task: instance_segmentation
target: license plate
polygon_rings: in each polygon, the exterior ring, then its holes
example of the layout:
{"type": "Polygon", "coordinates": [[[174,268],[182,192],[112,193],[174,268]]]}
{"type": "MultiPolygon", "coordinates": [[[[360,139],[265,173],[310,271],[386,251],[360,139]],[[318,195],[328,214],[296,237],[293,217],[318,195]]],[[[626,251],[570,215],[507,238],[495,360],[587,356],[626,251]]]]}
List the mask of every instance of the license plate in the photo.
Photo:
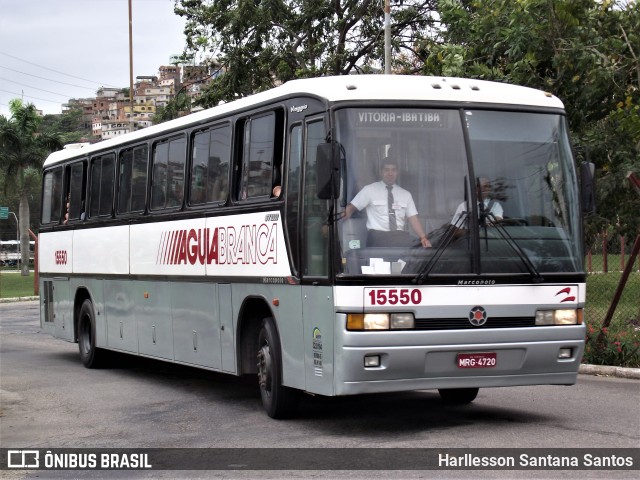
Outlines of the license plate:
{"type": "Polygon", "coordinates": [[[497,356],[495,352],[483,352],[481,353],[459,353],[457,357],[457,362],[458,368],[491,368],[497,366],[497,356]]]}

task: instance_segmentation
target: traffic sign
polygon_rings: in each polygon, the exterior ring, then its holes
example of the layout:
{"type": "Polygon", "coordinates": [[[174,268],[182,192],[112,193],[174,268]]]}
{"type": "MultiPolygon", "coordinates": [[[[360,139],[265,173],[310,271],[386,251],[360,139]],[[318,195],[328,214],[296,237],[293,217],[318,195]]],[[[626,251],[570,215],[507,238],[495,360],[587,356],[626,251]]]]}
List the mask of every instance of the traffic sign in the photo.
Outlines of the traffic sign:
{"type": "Polygon", "coordinates": [[[0,207],[0,219],[8,219],[9,213],[9,207],[0,207]]]}

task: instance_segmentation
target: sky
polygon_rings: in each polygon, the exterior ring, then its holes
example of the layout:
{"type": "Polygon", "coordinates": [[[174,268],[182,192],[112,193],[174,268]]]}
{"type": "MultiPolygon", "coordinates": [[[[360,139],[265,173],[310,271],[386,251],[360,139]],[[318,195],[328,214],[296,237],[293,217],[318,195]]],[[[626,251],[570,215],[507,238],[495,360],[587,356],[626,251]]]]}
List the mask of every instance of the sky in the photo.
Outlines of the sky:
{"type": "MultiPolygon", "coordinates": [[[[97,89],[102,86],[122,88],[129,87],[129,27],[128,0],[0,0],[0,115],[10,118],[9,101],[14,98],[22,98],[25,103],[32,103],[45,114],[61,113],[63,104],[71,98],[95,97],[97,89]]],[[[184,19],[173,13],[174,0],[132,0],[133,52],[133,77],[157,75],[159,66],[169,65],[169,56],[182,53],[185,44],[184,19]]]]}

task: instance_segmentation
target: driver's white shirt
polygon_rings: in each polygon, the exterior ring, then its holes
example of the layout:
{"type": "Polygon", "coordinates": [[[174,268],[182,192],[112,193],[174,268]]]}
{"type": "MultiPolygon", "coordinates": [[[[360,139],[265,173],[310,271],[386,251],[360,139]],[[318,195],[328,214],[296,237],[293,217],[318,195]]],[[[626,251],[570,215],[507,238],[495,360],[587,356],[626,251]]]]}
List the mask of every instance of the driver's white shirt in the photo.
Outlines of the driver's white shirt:
{"type": "MultiPolygon", "coordinates": [[[[460,220],[462,215],[467,212],[467,202],[462,202],[458,207],[450,223],[460,228],[466,228],[466,217],[464,221],[460,220]]],[[[490,213],[497,217],[503,218],[503,208],[499,202],[494,200],[491,206],[490,213]]],[[[486,198],[483,201],[485,210],[487,209],[491,200],[486,198]]],[[[478,212],[480,212],[479,203],[478,201],[478,212]]]]}
{"type": "MultiPolygon", "coordinates": [[[[358,211],[366,209],[367,217],[367,229],[372,230],[389,231],[388,194],[384,181],[380,181],[365,186],[350,202],[358,211]]],[[[396,214],[397,230],[404,230],[407,218],[418,214],[411,193],[394,183],[392,190],[392,194],[394,198],[393,207],[396,214]]]]}

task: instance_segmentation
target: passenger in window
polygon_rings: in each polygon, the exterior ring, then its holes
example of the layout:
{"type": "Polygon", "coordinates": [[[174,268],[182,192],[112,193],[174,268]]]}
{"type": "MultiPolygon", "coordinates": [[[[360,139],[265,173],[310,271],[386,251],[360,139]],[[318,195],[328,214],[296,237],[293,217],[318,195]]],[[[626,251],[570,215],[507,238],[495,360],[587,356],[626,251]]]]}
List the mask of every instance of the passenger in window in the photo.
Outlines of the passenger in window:
{"type": "Polygon", "coordinates": [[[64,217],[63,224],[68,224],[69,219],[69,215],[71,198],[71,194],[69,193],[66,200],[65,209],[65,213],[64,217]]]}
{"type": "MultiPolygon", "coordinates": [[[[486,225],[491,226],[496,222],[503,220],[503,206],[493,196],[491,183],[487,176],[482,176],[477,178],[476,190],[478,198],[478,210],[481,221],[486,225]]],[[[465,235],[468,229],[467,214],[467,201],[463,201],[457,208],[450,223],[456,228],[455,236],[458,237],[465,235]]]]}
{"type": "Polygon", "coordinates": [[[357,211],[365,210],[367,215],[367,225],[368,232],[367,245],[371,247],[406,247],[416,245],[416,240],[407,232],[409,223],[419,239],[421,247],[428,248],[432,246],[424,231],[418,216],[418,212],[410,192],[397,185],[398,170],[394,159],[387,157],[383,161],[380,173],[381,180],[365,186],[351,201],[346,207],[345,214],[346,218],[350,217],[357,211]]]}
{"type": "Polygon", "coordinates": [[[272,197],[276,198],[280,197],[281,191],[281,180],[280,165],[275,165],[274,168],[273,180],[272,197]]]}

